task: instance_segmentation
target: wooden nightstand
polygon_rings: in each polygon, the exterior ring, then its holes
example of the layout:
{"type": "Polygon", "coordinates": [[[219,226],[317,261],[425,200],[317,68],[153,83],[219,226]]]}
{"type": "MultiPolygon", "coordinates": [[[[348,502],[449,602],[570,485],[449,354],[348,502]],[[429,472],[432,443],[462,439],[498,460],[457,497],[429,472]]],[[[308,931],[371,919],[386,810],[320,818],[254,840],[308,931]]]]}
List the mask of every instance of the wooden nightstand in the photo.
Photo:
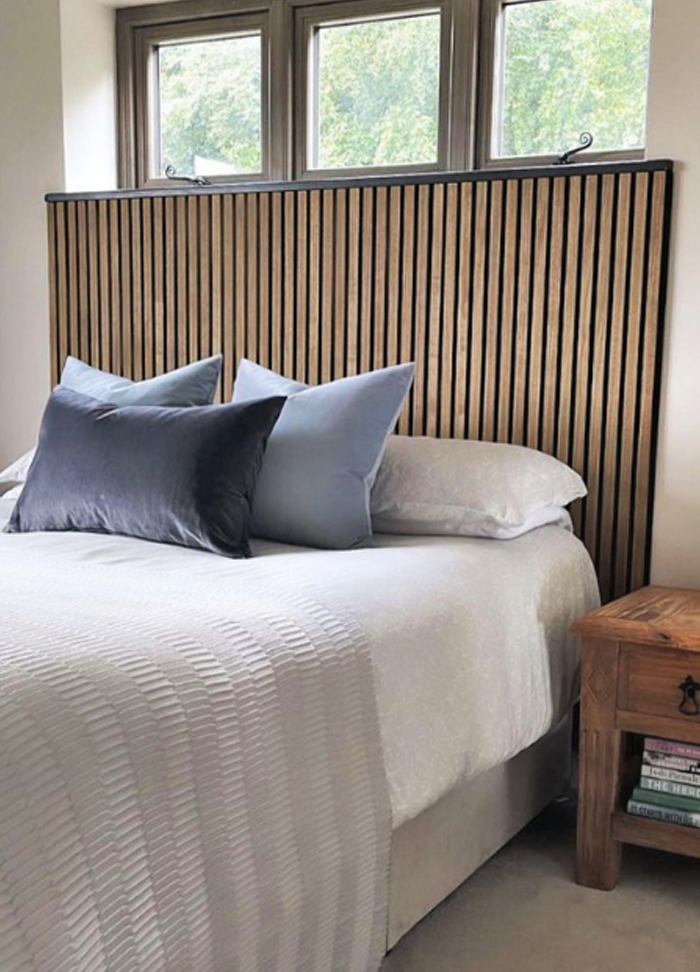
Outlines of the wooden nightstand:
{"type": "Polygon", "coordinates": [[[700,744],[700,718],[691,699],[679,711],[685,695],[680,687],[689,675],[700,683],[700,592],[648,586],[577,620],[571,630],[583,636],[581,679],[581,726],[577,852],[577,881],[587,887],[612,890],[619,880],[622,844],[632,843],[700,858],[700,830],[629,815],[622,809],[631,784],[628,778],[639,771],[639,756],[633,756],[639,740],[625,734],[649,735],[700,744]]]}

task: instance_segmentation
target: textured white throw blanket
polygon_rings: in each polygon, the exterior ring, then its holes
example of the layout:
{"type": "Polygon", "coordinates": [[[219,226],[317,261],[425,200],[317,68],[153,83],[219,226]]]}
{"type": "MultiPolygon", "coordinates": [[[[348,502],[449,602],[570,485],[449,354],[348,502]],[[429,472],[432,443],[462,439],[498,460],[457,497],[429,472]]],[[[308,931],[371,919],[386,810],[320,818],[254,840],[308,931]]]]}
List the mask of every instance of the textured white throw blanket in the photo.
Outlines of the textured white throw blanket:
{"type": "Polygon", "coordinates": [[[377,969],[384,950],[390,821],[368,647],[344,611],[293,593],[293,587],[232,570],[226,583],[212,585],[206,575],[188,572],[188,551],[181,551],[181,570],[161,573],[114,558],[41,557],[29,537],[0,550],[0,969],[4,972],[365,972],[377,969]]]}

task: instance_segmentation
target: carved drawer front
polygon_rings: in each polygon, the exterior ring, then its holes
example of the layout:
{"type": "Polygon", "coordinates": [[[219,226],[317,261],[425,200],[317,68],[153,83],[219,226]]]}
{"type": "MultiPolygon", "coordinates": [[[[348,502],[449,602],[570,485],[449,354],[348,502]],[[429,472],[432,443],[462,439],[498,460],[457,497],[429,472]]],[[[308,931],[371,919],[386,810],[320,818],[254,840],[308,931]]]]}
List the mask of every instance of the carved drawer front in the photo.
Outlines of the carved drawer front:
{"type": "Polygon", "coordinates": [[[619,709],[676,719],[688,723],[695,721],[700,727],[700,653],[678,650],[658,650],[624,643],[621,647],[618,697],[617,704],[619,709]]]}

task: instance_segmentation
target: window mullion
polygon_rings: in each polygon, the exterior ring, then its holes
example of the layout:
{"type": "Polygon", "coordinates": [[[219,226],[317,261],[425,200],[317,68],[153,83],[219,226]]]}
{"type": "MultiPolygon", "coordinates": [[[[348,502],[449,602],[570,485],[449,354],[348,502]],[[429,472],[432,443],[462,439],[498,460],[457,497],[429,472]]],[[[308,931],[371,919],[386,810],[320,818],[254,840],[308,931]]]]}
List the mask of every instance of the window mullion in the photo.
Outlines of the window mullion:
{"type": "Polygon", "coordinates": [[[449,74],[448,122],[449,134],[446,165],[448,169],[455,171],[474,168],[476,164],[475,151],[475,130],[477,114],[477,77],[480,7],[484,6],[477,0],[447,0],[447,20],[451,30],[450,46],[444,49],[448,58],[445,69],[449,74]]]}
{"type": "Polygon", "coordinates": [[[294,122],[293,97],[293,9],[287,0],[279,0],[270,4],[268,41],[269,119],[268,133],[269,141],[269,178],[275,181],[287,181],[293,179],[293,126],[294,122]]]}

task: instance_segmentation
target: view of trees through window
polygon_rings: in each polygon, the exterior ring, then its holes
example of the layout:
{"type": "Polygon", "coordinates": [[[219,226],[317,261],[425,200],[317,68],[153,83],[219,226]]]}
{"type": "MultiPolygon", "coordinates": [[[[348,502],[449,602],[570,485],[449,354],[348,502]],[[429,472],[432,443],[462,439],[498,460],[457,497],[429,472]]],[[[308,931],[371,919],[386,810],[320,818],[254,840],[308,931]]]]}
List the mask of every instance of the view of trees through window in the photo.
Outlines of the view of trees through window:
{"type": "Polygon", "coordinates": [[[161,45],[158,52],[159,66],[161,173],[170,164],[181,175],[220,175],[262,172],[261,65],[261,34],[257,33],[195,42],[161,45]]]}
{"type": "MultiPolygon", "coordinates": [[[[575,145],[584,129],[595,134],[594,150],[638,149],[644,147],[647,79],[653,0],[504,0],[501,10],[500,78],[492,111],[495,122],[491,152],[496,158],[556,155],[575,145]]],[[[309,149],[308,168],[326,170],[437,163],[440,122],[441,12],[429,9],[358,21],[331,20],[311,28],[311,110],[305,138],[309,149]]],[[[239,175],[263,173],[262,120],[262,33],[254,31],[162,44],[158,46],[160,173],[171,164],[180,175],[239,175]]]]}
{"type": "Polygon", "coordinates": [[[596,150],[634,149],[644,147],[647,84],[652,0],[536,0],[532,2],[510,4],[505,7],[504,44],[502,65],[504,86],[500,130],[495,131],[495,154],[502,157],[559,154],[576,144],[579,134],[586,130],[594,134],[596,150]]]}
{"type": "Polygon", "coordinates": [[[437,12],[415,16],[327,26],[318,28],[318,68],[316,97],[318,101],[318,131],[309,133],[313,144],[312,167],[326,169],[437,162],[438,149],[440,47],[440,17],[437,12]]]}

